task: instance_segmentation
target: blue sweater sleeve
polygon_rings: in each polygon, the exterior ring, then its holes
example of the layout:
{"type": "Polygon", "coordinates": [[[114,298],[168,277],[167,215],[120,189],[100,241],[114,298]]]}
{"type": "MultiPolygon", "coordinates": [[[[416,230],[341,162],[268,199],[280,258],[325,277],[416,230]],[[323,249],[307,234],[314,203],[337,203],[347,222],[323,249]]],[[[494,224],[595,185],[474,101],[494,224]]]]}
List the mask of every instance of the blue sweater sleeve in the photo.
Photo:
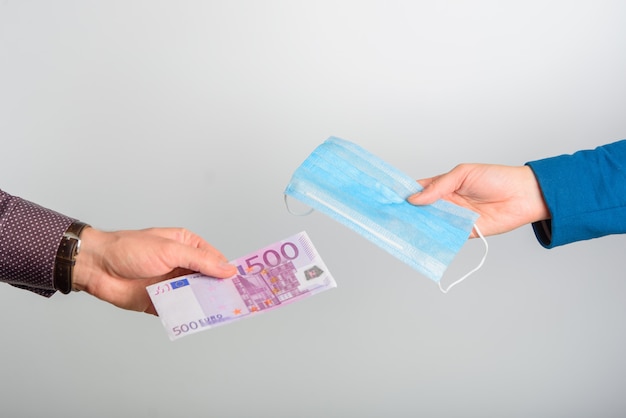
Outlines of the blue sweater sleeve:
{"type": "Polygon", "coordinates": [[[533,223],[533,229],[539,241],[546,249],[582,240],[590,239],[612,234],[626,233],[626,139],[591,150],[579,151],[571,155],[563,155],[527,163],[533,171],[538,181],[551,216],[550,220],[533,223]]]}

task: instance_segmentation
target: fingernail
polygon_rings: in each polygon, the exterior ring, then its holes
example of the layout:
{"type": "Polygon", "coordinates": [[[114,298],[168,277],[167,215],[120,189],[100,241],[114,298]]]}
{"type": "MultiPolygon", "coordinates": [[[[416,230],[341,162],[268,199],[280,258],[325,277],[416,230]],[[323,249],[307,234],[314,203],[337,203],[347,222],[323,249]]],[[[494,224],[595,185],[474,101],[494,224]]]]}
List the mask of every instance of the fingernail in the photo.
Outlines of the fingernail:
{"type": "Polygon", "coordinates": [[[234,265],[230,264],[227,262],[220,262],[218,265],[220,269],[225,270],[223,271],[233,272],[233,275],[236,271],[236,267],[234,265]]]}

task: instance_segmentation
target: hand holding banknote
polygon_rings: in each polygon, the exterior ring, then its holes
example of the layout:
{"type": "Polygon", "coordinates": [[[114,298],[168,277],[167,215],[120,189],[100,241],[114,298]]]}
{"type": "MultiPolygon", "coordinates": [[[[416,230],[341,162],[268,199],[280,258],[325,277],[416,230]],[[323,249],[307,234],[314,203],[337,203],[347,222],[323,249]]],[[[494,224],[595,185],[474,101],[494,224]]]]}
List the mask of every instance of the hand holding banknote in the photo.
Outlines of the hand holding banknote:
{"type": "Polygon", "coordinates": [[[255,314],[273,309],[337,286],[305,231],[230,262],[236,267],[236,273],[230,280],[222,280],[196,273],[150,285],[147,290],[170,338],[172,340],[255,314]]]}
{"type": "Polygon", "coordinates": [[[154,228],[142,230],[106,232],[91,228],[86,228],[81,235],[81,249],[76,259],[73,276],[74,290],[81,290],[121,308],[154,314],[156,311],[146,291],[146,286],[192,272],[198,272],[220,278],[226,278],[235,274],[236,268],[228,263],[223,255],[199,236],[182,228],[154,228]]]}

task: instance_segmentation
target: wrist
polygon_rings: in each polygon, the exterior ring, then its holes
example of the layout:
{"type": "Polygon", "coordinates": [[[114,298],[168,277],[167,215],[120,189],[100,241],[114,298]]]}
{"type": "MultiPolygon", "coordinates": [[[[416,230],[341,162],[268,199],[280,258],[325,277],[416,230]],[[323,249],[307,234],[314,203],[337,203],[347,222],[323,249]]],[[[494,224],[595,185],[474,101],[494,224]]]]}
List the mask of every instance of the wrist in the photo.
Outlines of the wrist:
{"type": "Polygon", "coordinates": [[[550,219],[551,215],[547,205],[538,181],[531,167],[527,166],[522,166],[526,171],[526,177],[528,197],[530,205],[530,218],[528,223],[532,223],[544,220],[550,219]]]}
{"type": "Polygon", "coordinates": [[[76,262],[74,267],[73,290],[78,291],[86,291],[92,278],[97,276],[98,267],[101,263],[98,249],[102,249],[106,232],[90,227],[84,230],[81,236],[81,250],[80,255],[76,257],[76,262]]]}

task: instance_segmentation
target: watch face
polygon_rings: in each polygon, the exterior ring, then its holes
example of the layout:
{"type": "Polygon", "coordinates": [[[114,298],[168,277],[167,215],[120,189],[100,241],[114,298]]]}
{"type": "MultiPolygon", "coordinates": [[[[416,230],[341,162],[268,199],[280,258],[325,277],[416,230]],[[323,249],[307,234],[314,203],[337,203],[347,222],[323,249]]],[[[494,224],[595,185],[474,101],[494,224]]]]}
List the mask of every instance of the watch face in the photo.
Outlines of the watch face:
{"type": "Polygon", "coordinates": [[[87,224],[77,221],[72,223],[66,232],[64,233],[60,248],[59,249],[59,254],[61,257],[73,262],[76,255],[80,252],[81,244],[80,234],[84,228],[88,226],[87,224]]]}
{"type": "Polygon", "coordinates": [[[81,240],[74,236],[65,235],[62,239],[57,256],[57,257],[73,262],[75,257],[78,253],[80,249],[81,240]]]}

